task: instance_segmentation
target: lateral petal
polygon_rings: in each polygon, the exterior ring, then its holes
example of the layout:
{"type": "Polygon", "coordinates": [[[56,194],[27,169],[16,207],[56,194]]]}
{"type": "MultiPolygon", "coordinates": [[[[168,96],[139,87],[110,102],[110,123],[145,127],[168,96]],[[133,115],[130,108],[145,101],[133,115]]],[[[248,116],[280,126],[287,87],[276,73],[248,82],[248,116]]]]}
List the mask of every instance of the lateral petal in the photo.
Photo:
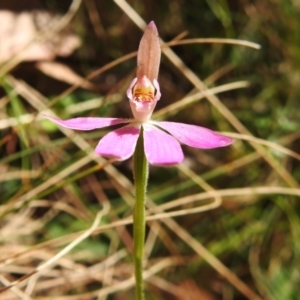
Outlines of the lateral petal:
{"type": "Polygon", "coordinates": [[[153,122],[153,123],[167,131],[182,143],[192,147],[199,148],[208,149],[227,146],[234,142],[234,140],[230,138],[217,133],[209,129],[194,125],[185,124],[181,123],[169,122],[153,122]]]}
{"type": "Polygon", "coordinates": [[[105,135],[99,142],[96,148],[95,147],[95,152],[99,155],[107,157],[111,157],[116,158],[120,160],[124,160],[127,159],[133,155],[139,135],[140,131],[140,127],[128,125],[128,126],[123,127],[113,131],[105,135]]]}
{"type": "Polygon", "coordinates": [[[173,137],[167,133],[152,125],[148,124],[143,124],[144,132],[144,136],[143,134],[144,142],[144,148],[146,157],[149,163],[153,165],[158,165],[165,166],[178,164],[183,161],[184,157],[181,147],[178,141],[173,137]]]}
{"type": "Polygon", "coordinates": [[[106,127],[123,123],[128,123],[132,120],[125,119],[115,118],[110,118],[88,117],[81,117],[64,120],[63,120],[45,115],[42,115],[46,118],[55,123],[67,128],[78,130],[88,131],[90,130],[102,128],[106,127]]]}

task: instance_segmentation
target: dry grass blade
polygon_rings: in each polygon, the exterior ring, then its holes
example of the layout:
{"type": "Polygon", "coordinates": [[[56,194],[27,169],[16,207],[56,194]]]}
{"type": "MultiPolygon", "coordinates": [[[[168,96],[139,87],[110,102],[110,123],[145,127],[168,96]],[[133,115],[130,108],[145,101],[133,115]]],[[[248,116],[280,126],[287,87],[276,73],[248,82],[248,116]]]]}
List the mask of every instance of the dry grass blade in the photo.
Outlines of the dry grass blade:
{"type": "Polygon", "coordinates": [[[105,201],[103,209],[99,212],[98,212],[94,221],[92,225],[89,230],[86,231],[81,235],[74,240],[67,246],[61,251],[53,257],[38,267],[31,273],[26,275],[20,279],[10,283],[10,284],[0,291],[0,293],[5,291],[13,287],[26,279],[30,278],[31,276],[44,270],[48,268],[52,265],[58,260],[65,255],[85,239],[92,234],[99,225],[101,218],[109,212],[110,206],[107,201],[106,203],[105,201]]]}
{"type": "Polygon", "coordinates": [[[63,64],[55,62],[40,62],[36,64],[36,67],[45,74],[55,79],[68,83],[72,85],[77,85],[82,87],[86,89],[95,89],[95,86],[88,81],[77,74],[70,68],[67,66],[63,64]]]}
{"type": "Polygon", "coordinates": [[[261,47],[259,44],[248,41],[232,39],[212,38],[197,38],[195,39],[187,39],[179,41],[175,41],[167,42],[162,45],[163,48],[166,47],[181,45],[191,44],[198,43],[212,43],[236,45],[248,47],[256,49],[260,49],[261,47]]]}
{"type": "Polygon", "coordinates": [[[239,134],[235,133],[224,132],[224,134],[230,137],[239,139],[243,140],[252,141],[252,142],[264,145],[275,150],[277,150],[296,159],[300,161],[300,155],[297,153],[280,145],[280,144],[268,141],[251,136],[243,134],[239,134]]]}
{"type": "Polygon", "coordinates": [[[249,86],[249,83],[245,81],[239,81],[241,82],[237,82],[221,85],[220,86],[208,89],[205,91],[198,92],[194,94],[185,97],[173,103],[166,107],[161,109],[153,114],[154,119],[159,119],[163,117],[175,114],[182,109],[182,108],[192,104],[210,95],[214,95],[220,93],[233,90],[236,89],[245,88],[249,86]]]}

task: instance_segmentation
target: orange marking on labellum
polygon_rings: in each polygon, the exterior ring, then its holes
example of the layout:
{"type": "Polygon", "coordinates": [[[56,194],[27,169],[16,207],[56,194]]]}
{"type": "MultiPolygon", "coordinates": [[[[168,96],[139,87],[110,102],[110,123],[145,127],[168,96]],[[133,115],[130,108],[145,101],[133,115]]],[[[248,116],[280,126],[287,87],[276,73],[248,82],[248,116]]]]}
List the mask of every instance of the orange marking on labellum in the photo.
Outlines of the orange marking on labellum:
{"type": "Polygon", "coordinates": [[[142,102],[149,102],[153,101],[154,97],[154,90],[152,86],[146,87],[139,87],[137,84],[133,89],[133,97],[135,101],[142,102]]]}

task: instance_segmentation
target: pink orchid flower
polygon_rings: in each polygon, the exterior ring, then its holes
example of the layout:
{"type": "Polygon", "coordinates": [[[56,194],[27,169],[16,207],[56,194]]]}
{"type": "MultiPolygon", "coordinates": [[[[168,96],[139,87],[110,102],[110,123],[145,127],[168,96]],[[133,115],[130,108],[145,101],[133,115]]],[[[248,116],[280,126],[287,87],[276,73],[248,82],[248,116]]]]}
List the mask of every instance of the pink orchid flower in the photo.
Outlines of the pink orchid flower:
{"type": "Polygon", "coordinates": [[[82,117],[63,120],[47,116],[44,116],[54,122],[67,128],[86,131],[102,128],[119,124],[126,124],[125,126],[112,131],[104,136],[99,142],[95,149],[96,154],[106,157],[111,157],[121,160],[129,159],[134,153],[137,141],[142,129],[145,155],[150,164],[165,166],[178,164],[182,162],[184,158],[180,143],[197,148],[208,149],[227,146],[233,142],[233,139],[219,134],[209,129],[197,126],[180,123],[161,121],[155,121],[150,119],[157,102],[161,96],[159,84],[157,80],[159,68],[161,51],[157,28],[152,20],[147,27],[141,40],[138,52],[137,60],[138,64],[137,71],[137,76],[131,83],[127,91],[127,94],[133,115],[134,119],[109,118],[89,117],[82,117]]]}

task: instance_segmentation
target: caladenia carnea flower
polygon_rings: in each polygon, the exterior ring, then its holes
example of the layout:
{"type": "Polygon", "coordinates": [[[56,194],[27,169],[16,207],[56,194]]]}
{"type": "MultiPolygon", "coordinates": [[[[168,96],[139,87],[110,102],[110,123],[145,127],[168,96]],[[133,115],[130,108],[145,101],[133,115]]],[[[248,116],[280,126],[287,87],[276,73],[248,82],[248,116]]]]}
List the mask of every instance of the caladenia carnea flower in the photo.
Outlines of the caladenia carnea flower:
{"type": "Polygon", "coordinates": [[[145,209],[146,191],[148,176],[148,164],[167,166],[177,164],[183,161],[184,157],[180,143],[197,148],[208,149],[227,146],[234,141],[230,138],[219,134],[206,128],[180,123],[150,120],[155,107],[161,96],[159,84],[157,80],[160,62],[161,50],[157,29],[154,22],[150,22],[145,31],[140,43],[137,59],[137,76],[131,83],[127,91],[130,105],[134,118],[132,119],[87,117],[82,117],[65,120],[44,116],[50,120],[62,126],[73,129],[86,131],[121,124],[126,125],[114,130],[104,136],[99,142],[95,149],[96,153],[102,156],[124,160],[134,156],[133,165],[136,201],[133,214],[133,232],[136,287],[136,299],[144,300],[143,283],[143,260],[145,233],[145,209]]]}
{"type": "Polygon", "coordinates": [[[73,129],[85,131],[102,128],[119,124],[126,124],[126,126],[120,128],[112,131],[104,136],[96,146],[95,151],[98,155],[115,158],[119,160],[124,160],[130,158],[134,152],[142,128],[143,132],[144,149],[147,161],[151,164],[164,166],[175,165],[182,162],[184,158],[180,143],[196,148],[209,149],[227,146],[234,141],[230,138],[219,134],[209,129],[198,126],[181,123],[151,120],[151,116],[154,109],[161,96],[159,84],[157,80],[159,68],[161,51],[157,28],[152,20],[147,27],[141,40],[138,52],[137,60],[138,64],[137,69],[137,76],[131,83],[127,91],[130,105],[134,118],[132,119],[110,118],[86,117],[81,117],[65,120],[44,116],[48,119],[62,126],[73,129]]]}

